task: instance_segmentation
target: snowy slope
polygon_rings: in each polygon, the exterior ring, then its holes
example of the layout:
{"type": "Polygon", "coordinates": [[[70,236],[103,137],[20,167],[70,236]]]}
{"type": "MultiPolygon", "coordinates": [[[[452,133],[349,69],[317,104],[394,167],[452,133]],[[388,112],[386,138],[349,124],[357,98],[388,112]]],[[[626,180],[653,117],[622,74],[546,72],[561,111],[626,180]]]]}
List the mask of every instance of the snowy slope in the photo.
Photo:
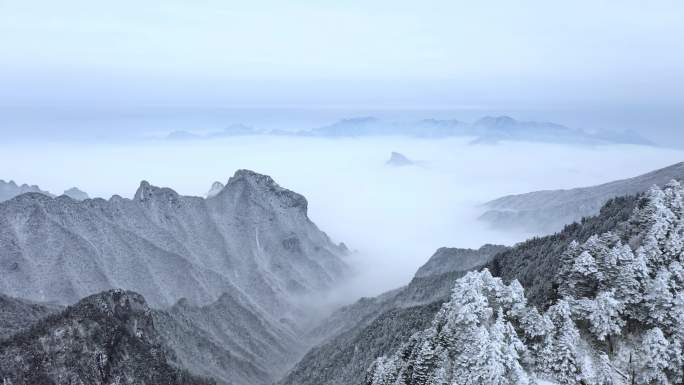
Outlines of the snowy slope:
{"type": "Polygon", "coordinates": [[[70,304],[90,294],[117,287],[138,291],[154,306],[171,305],[183,297],[196,304],[205,304],[215,301],[225,292],[242,293],[257,306],[278,317],[294,317],[291,300],[294,296],[327,290],[345,277],[348,269],[343,259],[346,249],[335,244],[308,219],[306,198],[280,187],[269,177],[240,169],[220,193],[209,199],[181,196],[169,188],[157,188],[143,181],[132,200],[115,196],[108,200],[95,199],[78,202],[66,197],[53,198],[35,193],[21,195],[0,205],[0,292],[16,297],[70,304]]]}
{"type": "Polygon", "coordinates": [[[523,230],[541,233],[550,233],[560,230],[564,225],[580,220],[584,217],[597,214],[605,202],[612,198],[625,195],[630,195],[644,192],[654,185],[663,185],[672,179],[679,179],[684,178],[684,163],[679,163],[632,178],[610,182],[601,185],[563,190],[549,190],[502,197],[484,204],[487,211],[479,218],[498,228],[523,230]]]}
{"type": "Polygon", "coordinates": [[[684,379],[684,227],[684,186],[672,180],[662,188],[653,187],[637,202],[629,219],[610,231],[594,235],[582,242],[572,241],[561,255],[557,256],[559,266],[554,277],[554,290],[542,310],[528,304],[523,287],[516,279],[507,284],[499,278],[493,277],[487,269],[470,273],[456,282],[450,300],[444,303],[429,327],[414,334],[395,352],[378,358],[369,369],[365,383],[369,385],[476,384],[532,384],[538,380],[563,384],[636,384],[640,385],[681,383],[684,379]]]}
{"type": "Polygon", "coordinates": [[[142,297],[136,293],[119,290],[113,290],[88,297],[59,313],[39,321],[29,329],[6,340],[0,341],[0,376],[5,384],[98,384],[199,385],[210,384],[214,382],[194,377],[172,366],[167,362],[150,309],[142,297]]]}

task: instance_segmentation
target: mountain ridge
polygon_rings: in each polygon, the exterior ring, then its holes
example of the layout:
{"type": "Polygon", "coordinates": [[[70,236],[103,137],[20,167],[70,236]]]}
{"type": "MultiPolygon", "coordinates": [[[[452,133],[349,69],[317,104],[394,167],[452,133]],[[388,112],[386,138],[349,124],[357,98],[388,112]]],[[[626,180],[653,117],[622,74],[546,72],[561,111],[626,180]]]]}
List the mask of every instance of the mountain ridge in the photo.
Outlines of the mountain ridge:
{"type": "Polygon", "coordinates": [[[583,217],[594,215],[598,213],[603,204],[611,198],[619,196],[637,194],[645,191],[654,185],[664,185],[672,179],[684,179],[684,161],[666,167],[630,178],[622,179],[592,186],[568,189],[544,190],[527,193],[504,196],[488,202],[484,204],[485,211],[479,218],[494,227],[506,230],[521,230],[539,233],[549,233],[560,230],[563,226],[579,220],[583,217]]]}

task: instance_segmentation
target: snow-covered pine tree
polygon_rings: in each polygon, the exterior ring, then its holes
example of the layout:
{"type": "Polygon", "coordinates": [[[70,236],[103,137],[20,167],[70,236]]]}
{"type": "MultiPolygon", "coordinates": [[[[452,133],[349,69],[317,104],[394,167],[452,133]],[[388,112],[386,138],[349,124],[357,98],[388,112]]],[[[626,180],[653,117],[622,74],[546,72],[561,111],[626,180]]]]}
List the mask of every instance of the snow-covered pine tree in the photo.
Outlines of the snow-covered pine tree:
{"type": "Polygon", "coordinates": [[[615,299],[612,291],[601,291],[592,302],[592,308],[588,316],[591,331],[596,336],[598,340],[602,341],[611,336],[620,334],[621,330],[625,323],[621,316],[624,306],[619,300],[615,299]]]}
{"type": "Polygon", "coordinates": [[[669,358],[669,343],[660,329],[656,327],[645,332],[642,339],[641,343],[636,352],[636,362],[637,370],[635,379],[637,384],[650,385],[670,385],[666,372],[670,365],[669,358]]]}
{"type": "Polygon", "coordinates": [[[613,369],[608,356],[604,353],[599,353],[595,360],[594,375],[592,381],[594,385],[617,385],[619,380],[615,378],[616,374],[615,370],[613,369]]]}
{"type": "Polygon", "coordinates": [[[581,365],[577,349],[580,336],[572,317],[571,307],[566,300],[559,300],[556,304],[550,307],[545,315],[554,326],[552,331],[547,335],[542,352],[542,356],[541,369],[561,384],[566,385],[571,385],[578,384],[581,378],[581,365]]]}
{"type": "Polygon", "coordinates": [[[516,314],[532,313],[525,308],[525,299],[520,284],[506,285],[498,278],[492,277],[488,270],[469,273],[456,282],[450,301],[444,304],[435,317],[431,327],[416,334],[390,358],[378,359],[368,372],[367,383],[371,385],[403,384],[412,385],[528,385],[529,378],[520,361],[525,347],[509,318],[516,314]]]}

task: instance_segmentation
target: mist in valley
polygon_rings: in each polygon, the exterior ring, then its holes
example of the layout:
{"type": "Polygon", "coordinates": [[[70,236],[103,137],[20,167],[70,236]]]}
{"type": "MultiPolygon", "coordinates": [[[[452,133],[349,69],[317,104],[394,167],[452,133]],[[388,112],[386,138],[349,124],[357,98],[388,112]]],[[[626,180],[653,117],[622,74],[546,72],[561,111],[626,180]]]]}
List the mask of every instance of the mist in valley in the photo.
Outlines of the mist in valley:
{"type": "Polygon", "coordinates": [[[351,281],[329,294],[328,301],[347,304],[361,296],[371,296],[406,284],[418,268],[441,246],[475,248],[487,243],[510,245],[537,234],[495,230],[476,218],[484,211],[481,204],[504,195],[539,190],[588,186],[637,175],[681,161],[684,151],[637,145],[575,145],[521,142],[502,142],[495,144],[472,144],[472,138],[423,139],[395,136],[338,139],[267,136],[237,136],[208,140],[182,140],[148,139],[122,142],[88,141],[9,143],[0,144],[0,176],[21,183],[37,184],[42,188],[56,193],[75,185],[95,197],[108,198],[115,194],[131,198],[142,179],[161,187],[169,187],[184,195],[205,196],[213,181],[225,182],[237,169],[248,169],[272,176],[277,183],[307,197],[310,219],[336,242],[344,242],[353,252],[347,258],[355,273],[351,281]],[[405,155],[416,164],[396,168],[386,164],[393,150],[405,155]]]}

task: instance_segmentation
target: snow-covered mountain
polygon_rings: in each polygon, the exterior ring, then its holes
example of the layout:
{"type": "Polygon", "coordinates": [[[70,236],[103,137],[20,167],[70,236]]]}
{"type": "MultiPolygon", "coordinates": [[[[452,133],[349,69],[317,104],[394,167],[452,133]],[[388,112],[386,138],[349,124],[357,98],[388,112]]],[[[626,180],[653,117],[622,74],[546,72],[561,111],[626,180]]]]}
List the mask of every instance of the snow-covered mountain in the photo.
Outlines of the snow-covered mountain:
{"type": "Polygon", "coordinates": [[[548,122],[520,121],[507,116],[487,116],[470,123],[453,120],[426,119],[415,122],[392,122],[373,117],[364,117],[345,119],[330,125],[321,127],[308,131],[300,131],[299,135],[337,138],[346,137],[380,136],[399,135],[426,138],[464,137],[475,138],[474,143],[495,143],[501,141],[516,141],[589,144],[611,143],[653,145],[650,141],[634,133],[628,133],[604,131],[592,133],[579,129],[548,122]]]}
{"type": "Polygon", "coordinates": [[[217,195],[224,189],[225,185],[219,181],[215,181],[210,188],[206,195],[206,198],[210,198],[215,196],[217,195]]]}
{"type": "Polygon", "coordinates": [[[65,195],[73,199],[80,201],[85,200],[90,198],[88,194],[85,192],[81,190],[76,187],[72,187],[64,191],[63,195],[65,195]]]}
{"type": "Polygon", "coordinates": [[[303,196],[280,187],[270,177],[240,169],[219,194],[208,199],[181,196],[169,188],[157,188],[143,181],[132,200],[115,196],[108,200],[94,199],[80,202],[66,197],[51,198],[37,193],[23,194],[0,205],[0,292],[19,298],[70,304],[88,295],[112,288],[121,287],[139,292],[154,306],[171,305],[183,297],[198,305],[214,302],[225,292],[243,293],[258,306],[280,318],[296,318],[296,310],[291,304],[291,297],[327,290],[344,278],[349,269],[343,259],[346,249],[334,243],[307,218],[307,201],[303,196]]]}
{"type": "Polygon", "coordinates": [[[609,199],[619,196],[637,194],[645,191],[654,185],[663,185],[673,179],[684,179],[684,163],[678,163],[670,166],[628,179],[619,180],[599,185],[565,190],[551,190],[532,192],[524,194],[505,196],[489,202],[484,205],[487,211],[482,214],[480,218],[495,227],[502,229],[513,229],[543,233],[549,233],[560,230],[564,225],[580,220],[584,217],[597,214],[599,210],[609,199]]]}
{"type": "Polygon", "coordinates": [[[36,303],[0,294],[0,340],[8,337],[20,331],[29,327],[34,323],[43,318],[62,309],[60,306],[36,303]]]}
{"type": "Polygon", "coordinates": [[[215,382],[194,376],[169,364],[151,310],[141,295],[121,290],[113,290],[88,297],[61,312],[38,321],[28,329],[0,342],[0,377],[4,384],[90,384],[94,385],[117,384],[177,385],[209,385],[215,382]]]}
{"type": "Polygon", "coordinates": [[[555,253],[554,288],[541,308],[528,303],[523,286],[515,279],[508,283],[494,276],[486,269],[468,274],[456,282],[449,301],[443,304],[429,327],[414,334],[399,349],[376,360],[369,370],[365,383],[370,385],[403,384],[528,384],[545,381],[561,384],[662,384],[681,383],[684,379],[684,270],[684,188],[674,180],[662,188],[652,187],[636,204],[629,218],[609,231],[595,234],[582,242],[573,240],[560,255],[555,253]]]}
{"type": "Polygon", "coordinates": [[[14,197],[22,194],[31,192],[35,193],[39,193],[43,194],[47,196],[54,196],[46,191],[41,190],[37,185],[29,185],[25,184],[19,185],[13,181],[6,182],[0,178],[0,202],[8,200],[14,197]]]}
{"type": "MultiPolygon", "coordinates": [[[[262,385],[274,383],[310,345],[311,339],[303,334],[302,326],[312,321],[301,305],[306,298],[315,298],[343,281],[351,272],[345,261],[346,247],[335,244],[308,219],[306,198],[279,186],[270,177],[240,169],[216,194],[206,198],[183,196],[168,188],[155,187],[143,181],[132,199],[121,198],[77,200],[64,196],[54,198],[36,193],[23,194],[0,204],[0,293],[19,298],[0,302],[0,321],[6,320],[7,325],[1,325],[8,335],[19,331],[19,317],[29,323],[52,309],[31,305],[29,300],[69,305],[89,295],[112,297],[107,291],[118,287],[141,293],[124,300],[151,304],[150,316],[154,321],[155,344],[152,350],[165,352],[164,361],[197,375],[213,377],[219,384],[262,385]]],[[[54,348],[80,344],[69,335],[62,341],[54,341],[54,348]]],[[[88,370],[61,363],[51,370],[57,371],[88,370]]],[[[81,318],[88,315],[79,313],[70,322],[90,322],[81,318]]],[[[142,373],[136,371],[132,381],[140,380],[142,373]]],[[[13,354],[24,354],[20,347],[13,354]]]]}

